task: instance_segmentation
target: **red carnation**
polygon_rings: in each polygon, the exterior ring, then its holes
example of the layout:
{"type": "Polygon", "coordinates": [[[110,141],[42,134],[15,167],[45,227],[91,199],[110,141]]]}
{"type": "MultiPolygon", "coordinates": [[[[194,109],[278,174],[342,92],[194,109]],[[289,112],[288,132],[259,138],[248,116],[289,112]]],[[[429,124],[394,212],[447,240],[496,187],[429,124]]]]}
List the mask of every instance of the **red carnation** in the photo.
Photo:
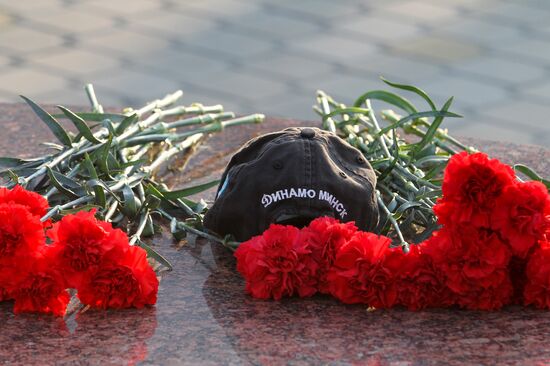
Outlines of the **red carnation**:
{"type": "Polygon", "coordinates": [[[246,281],[246,289],[253,297],[264,299],[273,298],[278,300],[285,296],[290,296],[297,294],[302,297],[313,295],[317,289],[317,275],[318,266],[311,256],[311,250],[308,246],[309,240],[305,239],[298,229],[292,226],[286,226],[273,224],[261,235],[253,238],[241,244],[234,254],[237,259],[237,270],[242,274],[246,281]]]}
{"type": "Polygon", "coordinates": [[[368,232],[358,232],[338,250],[334,264],[328,273],[329,289],[331,294],[343,302],[348,304],[361,303],[378,308],[388,308],[396,305],[398,292],[394,281],[399,260],[395,260],[400,254],[401,249],[389,249],[391,239],[368,232]]]}
{"type": "Polygon", "coordinates": [[[460,225],[455,230],[445,227],[437,232],[423,244],[424,252],[430,256],[438,273],[442,275],[448,288],[456,294],[458,304],[465,308],[486,310],[497,309],[509,302],[513,291],[507,268],[511,255],[507,245],[500,240],[497,234],[487,229],[476,228],[468,225],[460,225]]]}
{"type": "Polygon", "coordinates": [[[122,257],[129,246],[127,235],[119,229],[114,229],[110,223],[97,220],[94,215],[95,211],[88,212],[82,211],[74,215],[67,215],[48,232],[48,236],[54,241],[52,249],[56,252],[58,261],[57,265],[66,272],[71,287],[78,287],[83,274],[90,269],[96,268],[105,260],[122,257]]]}
{"type": "Polygon", "coordinates": [[[420,310],[429,307],[447,307],[454,304],[454,295],[445,285],[443,281],[434,268],[430,257],[422,252],[423,244],[412,245],[408,254],[401,252],[397,265],[399,265],[396,285],[398,290],[398,303],[406,307],[410,310],[420,310]]]}
{"type": "Polygon", "coordinates": [[[515,175],[511,168],[495,159],[489,159],[486,154],[480,153],[470,154],[463,152],[452,156],[445,170],[442,188],[443,196],[434,207],[439,222],[445,225],[463,223],[480,227],[490,227],[490,219],[497,199],[506,187],[515,183],[515,175]]]}
{"type": "Polygon", "coordinates": [[[112,308],[119,309],[132,307],[139,308],[156,303],[159,282],[154,272],[148,263],[145,250],[136,246],[131,246],[117,262],[107,260],[94,270],[88,272],[78,288],[78,296],[81,302],[92,307],[103,309],[112,308]]]}
{"type": "Polygon", "coordinates": [[[61,273],[45,259],[40,259],[33,262],[26,273],[13,272],[15,279],[13,283],[13,288],[9,290],[11,297],[15,299],[14,311],[16,314],[26,312],[31,312],[51,314],[59,316],[64,316],[70,298],[69,294],[66,290],[66,285],[61,273]]]}
{"type": "Polygon", "coordinates": [[[507,186],[500,197],[497,201],[491,218],[492,228],[500,233],[509,243],[513,254],[522,258],[526,257],[529,251],[542,236],[545,231],[550,225],[550,196],[546,187],[541,182],[531,181],[533,182],[519,183],[507,186]]]}
{"type": "Polygon", "coordinates": [[[0,187],[0,204],[5,203],[13,203],[25,206],[34,215],[40,218],[46,214],[48,210],[49,206],[48,201],[41,195],[31,191],[26,190],[18,185],[10,190],[4,187],[0,187]]]}
{"type": "Polygon", "coordinates": [[[336,219],[328,217],[323,217],[313,220],[307,228],[302,229],[302,235],[311,249],[313,258],[319,265],[319,292],[327,294],[329,293],[327,278],[327,274],[335,259],[336,254],[340,247],[350,240],[357,231],[357,228],[353,222],[341,223],[336,219]]]}
{"type": "Polygon", "coordinates": [[[27,207],[19,204],[10,203],[8,204],[0,204],[0,264],[11,264],[16,256],[30,259],[36,256],[45,245],[45,240],[42,223],[40,221],[39,217],[31,214],[27,207]]]}
{"type": "Polygon", "coordinates": [[[532,304],[538,308],[545,309],[550,309],[550,241],[541,241],[539,246],[530,257],[526,269],[526,284],[524,290],[524,300],[526,305],[532,304]]]}
{"type": "Polygon", "coordinates": [[[0,287],[0,302],[4,301],[9,299],[8,294],[6,289],[2,287],[0,287]]]}

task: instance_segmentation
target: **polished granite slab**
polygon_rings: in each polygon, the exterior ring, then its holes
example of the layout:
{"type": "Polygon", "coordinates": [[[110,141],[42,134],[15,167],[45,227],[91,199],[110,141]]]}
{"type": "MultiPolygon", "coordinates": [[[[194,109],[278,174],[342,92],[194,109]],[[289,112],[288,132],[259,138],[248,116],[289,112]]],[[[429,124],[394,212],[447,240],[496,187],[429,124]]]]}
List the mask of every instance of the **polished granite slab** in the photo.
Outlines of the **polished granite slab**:
{"type": "MultiPolygon", "coordinates": [[[[29,314],[14,316],[10,303],[0,303],[0,364],[13,365],[121,365],[126,364],[195,365],[288,364],[292,365],[321,364],[348,365],[439,365],[488,364],[511,365],[550,364],[550,313],[529,308],[509,307],[497,312],[481,312],[441,309],[412,312],[400,309],[369,312],[361,305],[344,305],[329,297],[318,296],[308,299],[288,299],[280,302],[255,300],[244,294],[244,282],[235,270],[235,262],[229,251],[215,244],[200,241],[194,246],[178,246],[166,231],[151,241],[171,262],[175,271],[164,273],[160,286],[157,306],[143,310],[105,311],[89,311],[63,319],[29,314]]],[[[179,186],[185,186],[190,180],[201,181],[220,174],[231,154],[243,142],[255,135],[289,126],[316,123],[268,118],[264,124],[228,129],[222,134],[213,136],[190,163],[191,174],[171,174],[166,180],[179,186]]],[[[51,139],[49,132],[23,105],[0,104],[0,155],[32,156],[41,150],[39,142],[51,139]]],[[[550,176],[550,150],[535,146],[524,146],[477,140],[467,140],[471,144],[506,162],[526,163],[546,176],[550,176]]]]}

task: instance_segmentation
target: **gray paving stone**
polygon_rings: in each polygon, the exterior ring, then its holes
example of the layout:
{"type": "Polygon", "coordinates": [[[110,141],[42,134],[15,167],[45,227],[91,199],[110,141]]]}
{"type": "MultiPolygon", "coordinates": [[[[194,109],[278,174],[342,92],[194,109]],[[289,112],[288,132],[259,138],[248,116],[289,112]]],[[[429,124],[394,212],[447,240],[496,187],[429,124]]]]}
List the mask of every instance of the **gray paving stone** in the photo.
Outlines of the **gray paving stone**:
{"type": "Polygon", "coordinates": [[[142,13],[159,9],[162,7],[162,2],[158,1],[142,0],[121,1],[121,0],[94,0],[90,1],[79,1],[76,6],[80,11],[94,13],[99,15],[106,14],[127,17],[142,13]]]}
{"type": "Polygon", "coordinates": [[[124,55],[128,57],[133,57],[137,58],[141,57],[154,56],[155,53],[170,48],[170,43],[166,40],[150,35],[142,34],[126,30],[117,30],[107,34],[90,36],[79,38],[78,47],[84,49],[95,52],[106,53],[112,56],[124,55]]]}
{"type": "Polygon", "coordinates": [[[19,96],[9,92],[3,91],[0,90],[0,103],[17,103],[21,101],[20,97],[19,96]]]}
{"type": "Polygon", "coordinates": [[[286,53],[273,55],[274,54],[270,53],[261,58],[252,60],[247,67],[251,69],[256,69],[260,72],[285,78],[286,79],[301,80],[325,73],[329,73],[333,70],[333,66],[330,63],[315,59],[286,53]]]}
{"type": "Polygon", "coordinates": [[[213,54],[217,54],[222,57],[227,56],[245,61],[250,57],[269,51],[274,51],[276,47],[274,43],[264,39],[259,39],[243,34],[238,34],[220,29],[211,30],[197,34],[192,40],[188,40],[185,44],[209,51],[213,54]]]}
{"type": "Polygon", "coordinates": [[[229,23],[229,27],[246,34],[254,35],[258,37],[263,37],[270,36],[283,41],[290,39],[296,39],[313,33],[317,34],[322,33],[323,29],[321,25],[310,22],[307,22],[302,19],[296,19],[275,13],[265,12],[243,14],[229,23]]]}
{"type": "Polygon", "coordinates": [[[311,101],[308,106],[315,102],[316,94],[317,90],[322,90],[342,104],[352,104],[360,95],[369,90],[383,88],[383,83],[377,77],[369,75],[351,75],[339,73],[334,73],[327,75],[322,75],[305,81],[299,87],[303,91],[302,95],[311,95],[311,101]]]}
{"type": "Polygon", "coordinates": [[[522,4],[522,5],[534,7],[536,9],[544,8],[545,9],[550,9],[550,4],[548,1],[544,0],[509,0],[510,2],[522,4]]]}
{"type": "Polygon", "coordinates": [[[419,24],[427,22],[431,24],[442,23],[450,21],[459,18],[459,13],[454,8],[438,4],[431,3],[420,0],[409,0],[397,2],[383,8],[383,13],[389,17],[393,17],[397,21],[419,24]]]}
{"type": "Polygon", "coordinates": [[[285,11],[289,14],[293,14],[297,16],[303,15],[327,21],[333,21],[338,18],[351,18],[364,11],[370,2],[362,2],[319,0],[303,0],[299,1],[291,0],[279,0],[275,2],[265,2],[265,4],[269,4],[269,9],[280,9],[285,11]]]}
{"type": "Polygon", "coordinates": [[[420,86],[430,95],[436,96],[440,103],[454,95],[454,102],[455,106],[454,110],[461,112],[470,108],[484,108],[492,103],[513,97],[506,90],[474,79],[470,80],[460,76],[454,76],[446,75],[432,80],[426,83],[420,83],[420,86]]]}
{"type": "Polygon", "coordinates": [[[373,55],[364,61],[356,63],[350,67],[353,69],[365,70],[377,76],[383,76],[391,80],[402,82],[417,83],[421,81],[428,81],[441,74],[445,71],[441,66],[420,60],[416,60],[396,55],[388,54],[381,52],[373,55]]]}
{"type": "Polygon", "coordinates": [[[119,68],[96,75],[93,79],[93,83],[98,94],[104,89],[111,92],[115,93],[120,96],[131,96],[130,101],[134,104],[142,104],[152,100],[157,99],[182,88],[182,85],[175,81],[152,73],[146,74],[141,73],[127,69],[117,69],[119,68]]]}
{"type": "Polygon", "coordinates": [[[449,120],[446,124],[452,131],[473,136],[549,145],[550,133],[546,105],[550,105],[550,25],[544,23],[550,10],[550,0],[342,0],[337,2],[326,0],[162,0],[90,0],[86,1],[56,0],[20,1],[0,0],[0,100],[16,100],[16,93],[23,93],[40,100],[56,103],[87,103],[81,88],[84,82],[94,81],[102,105],[138,105],[178,88],[184,89],[184,102],[221,103],[238,113],[261,112],[276,115],[312,119],[317,117],[309,110],[315,99],[315,90],[322,88],[343,102],[350,103],[365,90],[386,88],[377,75],[421,86],[441,105],[448,96],[456,95],[455,110],[466,115],[463,120],[449,120]]]}
{"type": "Polygon", "coordinates": [[[315,103],[315,94],[296,91],[294,92],[270,98],[269,101],[261,101],[252,106],[253,109],[274,117],[294,118],[294,119],[314,121],[320,120],[320,117],[314,112],[312,107],[315,103]]]}
{"type": "MultiPolygon", "coordinates": [[[[89,101],[84,90],[84,85],[78,87],[67,87],[60,89],[52,89],[45,92],[40,93],[33,95],[33,99],[37,102],[45,104],[51,104],[67,106],[89,106],[89,101]]],[[[109,102],[106,98],[102,98],[101,103],[109,102]]],[[[114,105],[116,104],[108,103],[108,105],[114,105]]]]}
{"type": "Polygon", "coordinates": [[[483,52],[482,47],[473,43],[460,40],[456,38],[432,35],[427,35],[412,39],[405,42],[399,42],[389,45],[391,53],[403,57],[411,57],[430,61],[434,63],[449,64],[464,62],[480,57],[483,52]]]}
{"type": "Polygon", "coordinates": [[[84,76],[92,73],[97,74],[101,72],[121,66],[119,61],[115,58],[108,56],[108,53],[103,54],[79,49],[60,49],[52,53],[32,58],[29,62],[46,68],[56,70],[59,75],[67,74],[72,75],[79,75],[84,76]]]}
{"type": "Polygon", "coordinates": [[[126,27],[128,30],[146,34],[155,33],[167,37],[171,37],[177,39],[191,39],[202,32],[207,31],[217,26],[215,21],[206,17],[198,17],[184,12],[164,11],[158,11],[148,12],[142,16],[138,16],[130,18],[126,27]]]}
{"type": "Polygon", "coordinates": [[[479,119],[474,119],[466,118],[462,120],[447,123],[447,128],[449,129],[449,133],[454,136],[464,136],[480,138],[480,139],[504,141],[527,144],[536,144],[543,145],[535,138],[535,134],[529,132],[523,129],[500,124],[498,122],[488,123],[483,118],[479,119]]]}
{"type": "Polygon", "coordinates": [[[11,64],[11,59],[5,56],[0,54],[0,69],[7,66],[11,64]]]}
{"type": "Polygon", "coordinates": [[[0,7],[6,9],[10,11],[15,12],[27,11],[31,5],[34,10],[40,10],[45,8],[50,9],[58,7],[62,5],[62,1],[58,0],[42,0],[30,2],[24,1],[0,0],[0,7]]]}
{"type": "Polygon", "coordinates": [[[185,1],[178,1],[173,4],[177,7],[175,8],[185,12],[192,12],[195,14],[202,14],[207,17],[216,16],[221,16],[224,18],[233,18],[240,15],[256,12],[260,5],[258,1],[254,2],[233,0],[187,0],[185,1]]]}
{"type": "Polygon", "coordinates": [[[14,21],[13,17],[8,13],[9,11],[8,9],[4,8],[0,4],[0,31],[12,25],[14,21]]]}
{"type": "Polygon", "coordinates": [[[344,22],[337,23],[333,27],[333,32],[340,32],[344,36],[349,36],[366,37],[374,41],[392,42],[409,38],[416,36],[421,32],[421,28],[416,25],[412,25],[390,17],[378,16],[374,16],[369,13],[364,16],[356,17],[344,22]]]}
{"type": "Polygon", "coordinates": [[[315,57],[344,64],[353,64],[362,60],[367,60],[370,56],[378,51],[376,46],[366,40],[363,41],[330,35],[322,37],[317,36],[290,42],[287,46],[290,50],[297,52],[303,52],[310,53],[311,57],[315,57]]]}
{"type": "Polygon", "coordinates": [[[528,82],[541,79],[548,75],[548,71],[541,67],[508,60],[504,58],[488,55],[481,57],[481,58],[453,65],[453,68],[473,74],[491,78],[501,81],[515,84],[528,82]]]}
{"type": "Polygon", "coordinates": [[[10,51],[22,54],[27,54],[33,52],[42,51],[63,44],[63,40],[61,37],[19,26],[11,26],[0,31],[0,47],[10,51]]]}
{"type": "MultiPolygon", "coordinates": [[[[502,4],[503,0],[445,0],[445,6],[453,6],[458,8],[479,10],[487,7],[496,6],[502,4]]],[[[438,5],[442,4],[441,0],[424,0],[431,3],[435,3],[438,5]]],[[[522,1],[524,0],[519,0],[522,1]]]]}
{"type": "Polygon", "coordinates": [[[504,58],[508,55],[514,55],[516,60],[535,60],[541,65],[547,65],[550,61],[550,41],[546,40],[532,39],[525,38],[520,42],[513,42],[513,45],[503,42],[491,44],[489,47],[495,50],[499,51],[498,56],[504,58]]]}
{"type": "Polygon", "coordinates": [[[53,28],[58,29],[63,32],[79,34],[91,32],[99,30],[110,29],[115,25],[115,21],[108,13],[100,16],[61,6],[61,7],[50,9],[46,12],[27,11],[22,14],[23,18],[30,21],[35,24],[39,24],[46,25],[53,28]]]}
{"type": "Polygon", "coordinates": [[[5,92],[15,95],[23,94],[31,98],[36,94],[43,93],[55,89],[60,89],[67,86],[67,83],[65,79],[59,76],[55,76],[50,73],[35,70],[12,68],[8,68],[0,71],[0,88],[5,92]]]}
{"type": "Polygon", "coordinates": [[[190,83],[202,84],[210,82],[210,75],[214,73],[218,73],[229,68],[229,63],[216,57],[187,52],[185,48],[176,48],[172,47],[159,50],[154,54],[136,58],[133,61],[137,68],[141,68],[142,72],[145,74],[151,70],[176,80],[179,80],[190,83]]]}
{"type": "Polygon", "coordinates": [[[506,47],[513,47],[519,42],[526,40],[524,35],[520,29],[516,27],[507,25],[505,21],[499,24],[489,22],[471,17],[465,17],[440,26],[435,29],[434,33],[440,35],[446,35],[446,34],[472,42],[489,46],[496,44],[501,44],[506,47]]]}
{"type": "Polygon", "coordinates": [[[550,7],[545,7],[541,6],[533,7],[525,6],[525,4],[519,2],[501,3],[496,6],[484,7],[475,15],[484,18],[495,18],[495,20],[501,20],[503,23],[512,21],[527,25],[540,24],[547,24],[550,17],[550,7]]]}
{"type": "Polygon", "coordinates": [[[546,102],[550,103],[550,78],[545,80],[541,80],[535,83],[535,82],[525,86],[520,90],[521,94],[526,96],[526,98],[533,98],[539,101],[546,102]]]}
{"type": "Polygon", "coordinates": [[[519,131],[529,128],[533,131],[543,132],[550,130],[550,104],[539,103],[535,103],[529,100],[509,100],[508,102],[490,107],[483,108],[480,112],[480,115],[489,117],[498,121],[503,121],[513,127],[518,126],[515,128],[519,131]]]}
{"type": "Polygon", "coordinates": [[[246,73],[236,72],[220,72],[209,75],[209,82],[204,86],[214,90],[227,94],[231,94],[238,98],[246,99],[252,101],[266,98],[283,93],[288,90],[287,85],[278,81],[246,73]]]}

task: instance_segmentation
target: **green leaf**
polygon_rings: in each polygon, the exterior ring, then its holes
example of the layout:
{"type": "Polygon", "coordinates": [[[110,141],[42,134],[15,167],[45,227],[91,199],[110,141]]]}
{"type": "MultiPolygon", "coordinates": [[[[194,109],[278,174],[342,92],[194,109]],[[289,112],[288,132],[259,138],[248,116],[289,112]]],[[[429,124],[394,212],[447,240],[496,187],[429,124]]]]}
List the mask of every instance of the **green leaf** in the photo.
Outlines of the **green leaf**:
{"type": "MultiPolygon", "coordinates": [[[[96,203],[103,208],[106,207],[106,197],[104,189],[101,185],[94,185],[93,188],[95,195],[96,203]]],[[[91,178],[98,181],[98,175],[92,162],[88,154],[85,152],[83,163],[91,178]]]]}
{"type": "Polygon", "coordinates": [[[11,157],[10,157],[0,157],[0,168],[4,169],[7,168],[15,168],[25,163],[20,159],[11,157]]]}
{"type": "Polygon", "coordinates": [[[219,184],[219,180],[215,180],[210,182],[191,187],[189,187],[174,191],[162,191],[163,196],[169,199],[177,199],[188,196],[196,194],[204,191],[219,184]]]}
{"type": "Polygon", "coordinates": [[[124,118],[116,128],[115,131],[117,135],[119,135],[123,133],[128,127],[138,121],[139,117],[136,113],[133,114],[128,116],[124,118]]]}
{"type": "Polygon", "coordinates": [[[435,164],[446,163],[450,158],[450,156],[444,155],[429,155],[431,156],[426,156],[419,159],[414,162],[414,165],[420,168],[424,168],[431,165],[435,164]]]}
{"type": "MultiPolygon", "coordinates": [[[[117,123],[123,121],[127,116],[123,114],[102,113],[92,112],[76,112],[75,114],[79,117],[86,121],[100,122],[106,119],[110,119],[112,121],[117,123]]],[[[54,114],[53,117],[58,118],[69,118],[64,114],[54,114]]]]}
{"type": "Polygon", "coordinates": [[[90,142],[94,144],[98,144],[103,143],[95,137],[90,129],[84,120],[74,113],[68,109],[62,106],[58,105],[57,108],[59,108],[72,123],[73,123],[80,133],[85,138],[90,142]]]}
{"type": "Polygon", "coordinates": [[[406,202],[399,206],[393,215],[394,219],[398,220],[402,217],[406,210],[416,207],[422,206],[421,205],[421,204],[417,202],[406,202]]]}
{"type": "Polygon", "coordinates": [[[53,116],[52,116],[32,100],[22,95],[20,97],[32,108],[35,113],[48,127],[57,138],[62,143],[67,146],[71,146],[72,142],[69,136],[62,126],[57,122],[53,116]]]}
{"type": "Polygon", "coordinates": [[[81,211],[89,211],[95,208],[100,208],[100,206],[92,204],[85,204],[87,205],[79,206],[69,209],[61,210],[60,213],[63,216],[70,214],[75,214],[81,211]]]}
{"type": "Polygon", "coordinates": [[[373,90],[375,91],[370,91],[360,96],[354,103],[354,107],[361,107],[367,99],[378,100],[386,102],[399,108],[405,111],[410,114],[413,114],[418,112],[412,103],[406,99],[396,94],[382,90],[373,90]]]}
{"type": "Polygon", "coordinates": [[[173,267],[169,261],[164,257],[148,245],[142,241],[138,239],[137,244],[141,247],[146,251],[148,256],[154,259],[161,264],[168,268],[168,270],[172,271],[173,267]]]}
{"type": "Polygon", "coordinates": [[[72,200],[79,198],[79,197],[76,193],[69,189],[64,187],[58,180],[55,175],[53,171],[48,167],[47,168],[47,174],[51,182],[58,190],[60,192],[72,200]]]}
{"type": "Polygon", "coordinates": [[[110,173],[108,163],[108,158],[113,138],[111,134],[107,141],[103,143],[101,147],[99,147],[93,154],[95,162],[96,160],[97,165],[101,171],[103,173],[109,177],[111,176],[110,173]]]}
{"type": "Polygon", "coordinates": [[[461,118],[462,116],[452,112],[434,111],[429,111],[425,112],[414,113],[402,118],[396,122],[386,127],[381,129],[374,137],[378,137],[388,132],[393,129],[399,128],[400,127],[407,122],[416,119],[426,117],[454,117],[461,118]]]}
{"type": "Polygon", "coordinates": [[[514,170],[518,171],[522,173],[531,179],[535,181],[538,181],[542,183],[546,186],[549,191],[550,189],[550,181],[546,179],[543,178],[531,168],[525,165],[521,164],[516,164],[513,166],[514,170]]]}
{"type": "Polygon", "coordinates": [[[343,114],[359,114],[368,115],[368,114],[370,110],[366,108],[352,107],[347,107],[345,108],[339,108],[332,110],[329,114],[323,115],[323,121],[324,121],[331,117],[343,114]]]}
{"type": "Polygon", "coordinates": [[[388,85],[399,89],[410,91],[418,95],[422,98],[428,103],[432,110],[437,110],[435,104],[429,96],[422,90],[416,87],[411,85],[401,84],[391,82],[386,79],[382,77],[381,76],[381,80],[388,85]]]}
{"type": "Polygon", "coordinates": [[[399,150],[397,134],[395,129],[392,130],[393,150],[393,158],[390,163],[388,167],[386,168],[378,178],[379,181],[381,181],[389,175],[396,165],[399,159],[399,150]]]}
{"type": "MultiPolygon", "coordinates": [[[[444,119],[444,116],[439,116],[434,119],[421,141],[416,144],[414,149],[412,153],[413,158],[418,153],[427,145],[431,142],[444,119]]],[[[452,96],[444,105],[441,110],[441,112],[447,112],[453,100],[452,96]]]]}
{"type": "Polygon", "coordinates": [[[141,207],[141,203],[132,190],[127,184],[122,187],[123,203],[122,209],[125,216],[133,218],[136,217],[141,207]]]}

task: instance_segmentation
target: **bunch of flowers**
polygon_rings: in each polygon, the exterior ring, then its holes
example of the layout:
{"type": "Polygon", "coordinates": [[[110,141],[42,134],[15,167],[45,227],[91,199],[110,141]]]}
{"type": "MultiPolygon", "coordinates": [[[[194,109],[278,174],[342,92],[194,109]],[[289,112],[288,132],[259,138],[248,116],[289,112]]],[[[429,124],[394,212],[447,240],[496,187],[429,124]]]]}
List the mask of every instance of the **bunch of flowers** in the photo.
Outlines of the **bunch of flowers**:
{"type": "Polygon", "coordinates": [[[76,290],[78,298],[82,304],[101,309],[134,307],[138,308],[156,303],[159,282],[155,273],[148,263],[146,253],[142,248],[130,245],[127,235],[123,231],[113,228],[111,224],[95,219],[95,211],[65,215],[59,222],[52,224],[50,220],[40,221],[48,212],[48,201],[40,195],[17,186],[12,189],[0,188],[0,300],[15,300],[14,313],[30,312],[49,313],[61,316],[65,314],[70,298],[69,288],[76,290]]]}
{"type": "Polygon", "coordinates": [[[253,297],[265,299],[296,295],[303,297],[319,293],[330,294],[347,304],[359,303],[378,308],[389,308],[399,305],[415,310],[431,307],[446,307],[454,305],[469,309],[493,310],[510,303],[532,304],[541,308],[550,308],[550,197],[544,183],[519,181],[510,167],[482,153],[471,154],[464,152],[452,156],[445,171],[442,187],[443,195],[434,207],[441,228],[425,241],[417,245],[411,245],[408,252],[392,245],[388,237],[358,230],[352,223],[341,223],[332,218],[318,218],[302,229],[289,226],[273,225],[261,235],[241,244],[235,252],[238,270],[246,280],[246,289],[253,297]]]}

